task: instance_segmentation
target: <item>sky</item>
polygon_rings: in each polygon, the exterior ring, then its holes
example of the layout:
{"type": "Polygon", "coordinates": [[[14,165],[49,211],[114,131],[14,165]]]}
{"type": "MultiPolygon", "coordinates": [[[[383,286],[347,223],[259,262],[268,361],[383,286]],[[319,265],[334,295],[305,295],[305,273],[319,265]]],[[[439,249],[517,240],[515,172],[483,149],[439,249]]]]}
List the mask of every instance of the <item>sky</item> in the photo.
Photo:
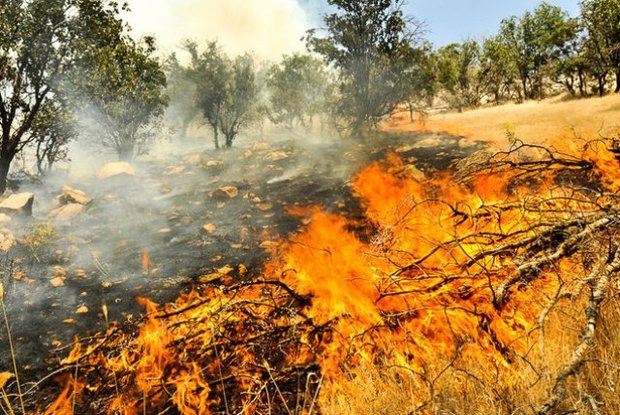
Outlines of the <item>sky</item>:
{"type": "MultiPolygon", "coordinates": [[[[191,39],[200,42],[217,39],[224,49],[231,55],[251,51],[259,58],[277,61],[281,55],[303,50],[303,44],[300,40],[307,29],[321,26],[321,15],[329,10],[325,0],[128,0],[132,10],[127,19],[137,35],[155,35],[164,54],[179,50],[183,39],[191,39]]],[[[478,38],[494,34],[503,18],[521,14],[536,7],[538,0],[408,0],[405,10],[406,14],[412,15],[425,24],[426,37],[438,47],[453,42],[459,42],[469,38],[478,38]]],[[[574,17],[579,13],[578,0],[546,0],[550,3],[561,7],[574,17]]]]}

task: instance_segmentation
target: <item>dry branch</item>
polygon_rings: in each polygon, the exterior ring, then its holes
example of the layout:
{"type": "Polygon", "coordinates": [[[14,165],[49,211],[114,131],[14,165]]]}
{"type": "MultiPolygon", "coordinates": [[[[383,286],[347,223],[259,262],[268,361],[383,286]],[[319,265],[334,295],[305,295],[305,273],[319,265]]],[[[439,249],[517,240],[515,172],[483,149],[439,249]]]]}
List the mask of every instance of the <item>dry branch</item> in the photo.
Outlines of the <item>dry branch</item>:
{"type": "Polygon", "coordinates": [[[585,311],[586,319],[586,324],[582,332],[581,341],[574,350],[571,360],[561,367],[556,377],[550,396],[537,412],[537,415],[545,415],[550,413],[556,409],[558,405],[565,397],[567,384],[569,378],[576,375],[584,363],[586,354],[594,346],[594,340],[601,304],[607,293],[607,289],[611,278],[620,270],[620,251],[616,249],[612,256],[612,263],[604,264],[593,271],[588,279],[594,282],[591,291],[590,299],[585,311]]]}

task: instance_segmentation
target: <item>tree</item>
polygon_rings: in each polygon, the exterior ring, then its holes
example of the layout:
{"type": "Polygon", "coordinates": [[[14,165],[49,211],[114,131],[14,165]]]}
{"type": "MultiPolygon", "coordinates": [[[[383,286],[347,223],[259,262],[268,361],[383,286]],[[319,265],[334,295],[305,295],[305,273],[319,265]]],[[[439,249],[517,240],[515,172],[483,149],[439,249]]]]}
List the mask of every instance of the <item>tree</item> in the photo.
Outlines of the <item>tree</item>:
{"type": "Polygon", "coordinates": [[[5,191],[7,183],[6,179],[15,156],[34,140],[30,132],[37,116],[46,101],[58,93],[57,88],[59,79],[73,64],[82,47],[92,42],[93,38],[90,23],[96,23],[98,27],[110,34],[118,31],[120,26],[108,24],[117,21],[119,9],[116,3],[98,0],[4,0],[0,8],[0,88],[0,193],[5,191]]]}
{"type": "Polygon", "coordinates": [[[474,107],[479,105],[482,97],[483,93],[479,79],[479,62],[480,48],[477,42],[473,40],[469,40],[460,44],[454,43],[441,48],[436,53],[438,80],[441,85],[448,94],[446,98],[452,107],[456,108],[460,111],[466,107],[474,107]]]}
{"type": "Polygon", "coordinates": [[[271,121],[277,124],[284,123],[289,129],[299,125],[307,127],[312,125],[314,116],[324,111],[329,85],[329,78],[321,61],[308,55],[295,54],[291,56],[285,56],[281,63],[272,66],[267,75],[267,85],[269,93],[269,106],[268,115],[271,121]]]}
{"type": "Polygon", "coordinates": [[[485,39],[482,44],[482,50],[480,56],[480,78],[486,93],[493,97],[494,102],[498,104],[504,99],[509,98],[518,89],[515,84],[515,80],[518,79],[518,70],[516,65],[511,58],[511,52],[505,43],[497,36],[493,36],[485,39]]]}
{"type": "Polygon", "coordinates": [[[53,166],[56,162],[66,160],[68,153],[67,144],[77,136],[77,126],[72,114],[67,104],[55,99],[49,99],[45,101],[33,122],[30,134],[33,139],[33,145],[35,149],[36,164],[37,170],[40,175],[44,175],[49,174],[52,170],[53,166]]]}
{"type": "Polygon", "coordinates": [[[250,124],[255,118],[256,101],[259,91],[256,81],[253,60],[250,55],[243,55],[231,60],[220,50],[216,42],[210,42],[204,52],[199,54],[195,43],[188,42],[186,46],[192,57],[192,61],[190,70],[196,86],[196,102],[207,122],[213,130],[215,148],[220,149],[219,136],[220,131],[225,137],[225,147],[231,147],[240,130],[250,124]]]}
{"type": "Polygon", "coordinates": [[[338,11],[324,16],[327,32],[325,37],[318,37],[315,30],[310,30],[306,38],[308,50],[317,53],[337,69],[339,78],[339,94],[334,113],[343,120],[345,127],[358,135],[375,126],[383,117],[393,113],[399,104],[407,99],[407,90],[402,86],[406,76],[405,70],[410,64],[413,57],[413,42],[419,39],[417,28],[413,19],[405,16],[402,11],[403,0],[360,0],[356,1],[344,0],[328,0],[329,5],[337,7],[338,11]]]}
{"type": "Polygon", "coordinates": [[[79,68],[78,85],[79,92],[83,94],[85,104],[95,111],[94,120],[100,125],[103,145],[114,149],[121,160],[131,160],[146,150],[145,145],[152,136],[152,128],[160,121],[169,99],[165,94],[166,78],[159,62],[153,55],[155,50],[154,39],[147,36],[142,44],[136,42],[128,36],[123,36],[119,41],[87,52],[82,61],[83,65],[79,68]]]}
{"type": "Polygon", "coordinates": [[[615,93],[620,92],[620,0],[582,0],[580,4],[581,6],[581,18],[587,32],[586,44],[587,54],[595,69],[595,75],[598,81],[599,95],[603,94],[607,74],[610,70],[616,77],[615,93]]]}
{"type": "Polygon", "coordinates": [[[588,56],[586,48],[586,39],[581,33],[570,41],[565,54],[555,63],[553,71],[553,77],[556,83],[563,85],[572,96],[577,96],[578,91],[580,96],[588,96],[587,86],[588,74],[596,72],[595,65],[588,56]]]}
{"type": "Polygon", "coordinates": [[[186,137],[190,125],[199,115],[200,111],[195,102],[196,90],[196,86],[192,79],[189,69],[181,64],[174,53],[167,57],[164,63],[164,69],[167,80],[167,88],[166,92],[170,100],[166,114],[167,120],[176,125],[180,125],[180,133],[181,137],[186,137]]]}
{"type": "Polygon", "coordinates": [[[500,25],[500,32],[499,37],[511,54],[511,59],[516,66],[524,98],[543,98],[545,93],[544,82],[553,64],[563,55],[567,54],[570,47],[570,42],[576,35],[577,22],[569,17],[565,11],[558,7],[543,2],[532,12],[527,12],[520,18],[513,16],[502,21],[500,25]]]}
{"type": "Polygon", "coordinates": [[[425,113],[426,108],[432,106],[434,98],[437,92],[436,60],[432,50],[432,45],[427,42],[413,50],[412,58],[409,65],[404,72],[405,77],[402,86],[406,95],[405,104],[409,113],[410,121],[414,122],[414,112],[425,113]]]}

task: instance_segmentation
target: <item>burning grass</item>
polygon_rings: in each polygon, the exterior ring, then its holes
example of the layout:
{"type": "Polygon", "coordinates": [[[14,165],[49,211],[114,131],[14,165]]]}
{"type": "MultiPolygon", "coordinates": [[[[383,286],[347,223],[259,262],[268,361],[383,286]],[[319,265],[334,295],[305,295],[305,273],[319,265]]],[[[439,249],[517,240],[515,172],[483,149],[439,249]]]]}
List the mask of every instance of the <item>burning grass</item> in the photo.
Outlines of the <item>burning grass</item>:
{"type": "Polygon", "coordinates": [[[510,150],[493,154],[481,153],[432,178],[422,178],[396,155],[364,167],[350,183],[365,210],[365,221],[374,230],[371,240],[358,234],[360,224],[319,208],[294,210],[307,226],[281,243],[259,277],[251,279],[224,273],[161,307],[144,298],[147,315],[129,330],[113,323],[105,333],[78,342],[62,364],[72,376],[61,379],[65,389],[46,414],[101,413],[137,414],[150,413],[206,414],[211,413],[357,414],[392,413],[415,414],[435,413],[546,414],[563,410],[597,414],[616,405],[613,390],[619,361],[612,349],[618,332],[613,314],[620,260],[617,232],[620,222],[618,163],[604,141],[588,142],[560,153],[514,140],[510,150]]]}

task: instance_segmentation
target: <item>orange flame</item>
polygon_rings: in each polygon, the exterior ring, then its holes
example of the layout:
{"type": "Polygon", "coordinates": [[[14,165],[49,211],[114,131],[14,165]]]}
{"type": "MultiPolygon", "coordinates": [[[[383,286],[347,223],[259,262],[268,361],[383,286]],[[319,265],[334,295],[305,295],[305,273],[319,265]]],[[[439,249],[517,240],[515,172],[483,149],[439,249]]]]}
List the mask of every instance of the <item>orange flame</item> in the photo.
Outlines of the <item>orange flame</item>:
{"type": "Polygon", "coordinates": [[[152,265],[149,254],[147,249],[145,248],[142,253],[141,255],[142,271],[144,275],[149,274],[150,271],[152,267],[152,265]]]}
{"type": "MultiPolygon", "coordinates": [[[[346,217],[317,209],[292,209],[291,213],[312,217],[304,229],[282,244],[266,267],[260,281],[231,287],[209,287],[183,294],[175,303],[160,307],[146,299],[140,299],[148,314],[138,336],[112,336],[109,347],[118,353],[95,353],[97,344],[82,352],[77,345],[69,359],[87,356],[91,367],[100,366],[128,383],[108,409],[131,414],[169,404],[182,414],[209,414],[213,406],[227,407],[230,387],[235,388],[237,403],[249,413],[260,412],[260,396],[274,381],[272,370],[318,363],[325,380],[321,396],[338,395],[350,375],[349,368],[368,363],[383,363],[413,372],[419,400],[430,391],[428,380],[440,375],[448,365],[467,366],[467,373],[481,381],[496,382],[498,378],[517,379],[518,362],[539,341],[539,317],[559,288],[578,284],[586,269],[580,258],[559,258],[551,268],[540,267],[539,274],[498,301],[500,287],[520,271],[516,257],[529,254],[517,241],[536,238],[553,223],[569,220],[575,211],[588,216],[603,202],[568,196],[571,192],[556,183],[552,168],[524,181],[510,163],[460,181],[446,172],[428,180],[410,174],[400,158],[390,155],[386,161],[373,163],[361,170],[352,181],[353,193],[361,200],[365,216],[374,228],[371,235],[360,233],[346,217]],[[501,253],[509,248],[511,257],[501,253]]],[[[579,159],[592,161],[595,175],[606,178],[619,163],[593,147],[584,149],[579,159]]],[[[614,179],[603,179],[602,184],[613,191],[620,188],[614,179]]],[[[143,254],[143,270],[149,270],[150,263],[146,249],[143,254]]]]}

